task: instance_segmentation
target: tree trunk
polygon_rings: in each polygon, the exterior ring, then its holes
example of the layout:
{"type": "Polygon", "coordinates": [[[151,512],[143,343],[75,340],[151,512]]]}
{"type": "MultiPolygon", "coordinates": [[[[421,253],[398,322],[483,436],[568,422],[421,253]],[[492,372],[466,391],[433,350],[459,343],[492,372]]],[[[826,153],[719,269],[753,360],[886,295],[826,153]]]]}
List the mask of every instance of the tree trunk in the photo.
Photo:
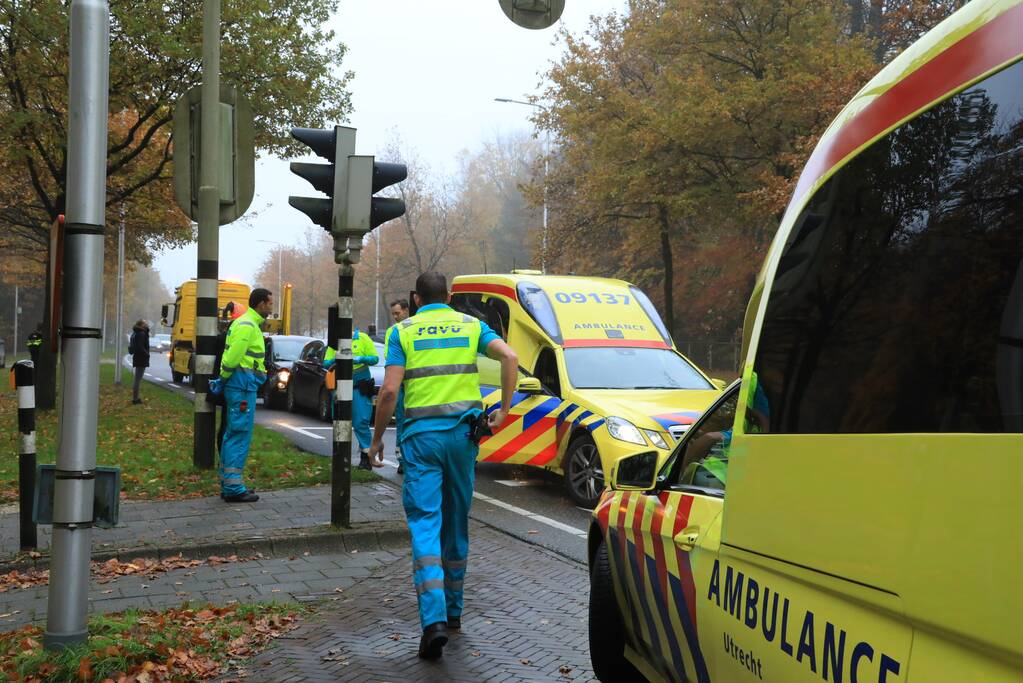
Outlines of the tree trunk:
{"type": "Polygon", "coordinates": [[[658,214],[660,225],[660,233],[661,251],[664,277],[663,284],[665,323],[670,334],[674,335],[673,270],[673,257],[671,243],[667,208],[662,205],[658,205],[658,214]]]}
{"type": "Polygon", "coordinates": [[[850,10],[850,34],[854,36],[863,33],[865,28],[864,11],[862,0],[847,0],[850,10]]]}

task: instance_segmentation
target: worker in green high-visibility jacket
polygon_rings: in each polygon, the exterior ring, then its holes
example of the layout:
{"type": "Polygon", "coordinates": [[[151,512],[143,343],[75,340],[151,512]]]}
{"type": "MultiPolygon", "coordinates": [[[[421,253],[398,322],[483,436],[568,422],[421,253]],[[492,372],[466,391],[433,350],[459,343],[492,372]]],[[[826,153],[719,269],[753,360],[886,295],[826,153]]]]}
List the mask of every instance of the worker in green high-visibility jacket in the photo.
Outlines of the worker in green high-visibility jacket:
{"type": "MultiPolygon", "coordinates": [[[[368,470],[372,469],[368,453],[371,443],[370,420],[373,408],[372,403],[376,390],[375,383],[369,370],[369,366],[376,365],[379,361],[376,348],[368,335],[355,328],[352,341],[353,382],[352,409],[352,426],[360,451],[359,468],[368,470]]],[[[329,369],[335,365],[337,351],[329,345],[324,355],[323,367],[329,369]]],[[[330,398],[333,407],[333,394],[330,398]]]]}

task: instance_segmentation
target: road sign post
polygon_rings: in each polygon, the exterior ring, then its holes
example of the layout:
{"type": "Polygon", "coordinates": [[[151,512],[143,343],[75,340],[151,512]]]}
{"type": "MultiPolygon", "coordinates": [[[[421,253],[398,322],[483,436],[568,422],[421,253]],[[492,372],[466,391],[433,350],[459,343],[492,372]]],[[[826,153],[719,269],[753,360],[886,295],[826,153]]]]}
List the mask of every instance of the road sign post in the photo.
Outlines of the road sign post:
{"type": "Polygon", "coordinates": [[[11,383],[17,392],[18,407],[19,457],[19,514],[20,546],[22,550],[37,548],[37,529],[32,519],[36,464],[34,364],[28,360],[16,362],[11,369],[11,383]]]}
{"type": "Polygon", "coordinates": [[[48,649],[60,649],[84,642],[88,637],[87,616],[99,395],[99,360],[102,337],[102,304],[109,76],[109,8],[106,0],[72,0],[70,10],[69,97],[65,247],[65,286],[63,290],[60,431],[55,477],[51,567],[44,646],[48,649]]]}

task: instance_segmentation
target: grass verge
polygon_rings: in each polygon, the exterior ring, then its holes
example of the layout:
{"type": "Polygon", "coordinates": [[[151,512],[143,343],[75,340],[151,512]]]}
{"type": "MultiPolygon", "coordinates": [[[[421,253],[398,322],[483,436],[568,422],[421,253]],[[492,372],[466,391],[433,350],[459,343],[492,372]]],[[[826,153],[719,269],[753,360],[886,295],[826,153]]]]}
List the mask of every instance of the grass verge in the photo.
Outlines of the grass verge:
{"type": "MultiPolygon", "coordinates": [[[[193,404],[182,396],[148,383],[142,386],[143,405],[131,405],[131,371],[124,372],[121,387],[113,383],[113,364],[101,364],[100,371],[99,411],[97,441],[97,465],[121,467],[122,498],[167,500],[219,495],[219,484],[216,470],[199,470],[192,467],[193,404]]],[[[325,484],[330,481],[330,459],[306,453],[298,449],[283,435],[256,424],[245,472],[246,484],[260,491],[325,484]]],[[[14,391],[5,388],[0,395],[0,503],[17,501],[18,472],[17,443],[17,401],[14,391]]],[[[57,411],[37,411],[36,437],[39,463],[55,463],[57,438],[57,411]]],[[[357,483],[378,479],[374,473],[352,468],[352,480],[357,483]]]]}
{"type": "Polygon", "coordinates": [[[42,649],[42,628],[29,626],[0,635],[0,672],[4,680],[54,683],[108,680],[118,682],[204,681],[217,677],[233,665],[256,654],[281,634],[294,628],[300,608],[289,604],[269,604],[190,607],[186,604],[182,608],[159,611],[136,611],[94,616],[89,621],[89,637],[86,643],[58,652],[50,652],[42,649]]]}

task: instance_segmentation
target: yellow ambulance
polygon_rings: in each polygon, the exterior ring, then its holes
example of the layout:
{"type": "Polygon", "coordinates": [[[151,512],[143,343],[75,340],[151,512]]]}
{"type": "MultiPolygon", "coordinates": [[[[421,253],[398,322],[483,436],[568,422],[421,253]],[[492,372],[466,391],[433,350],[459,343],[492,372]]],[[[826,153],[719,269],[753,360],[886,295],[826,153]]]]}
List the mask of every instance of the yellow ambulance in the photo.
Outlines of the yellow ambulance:
{"type": "MultiPolygon", "coordinates": [[[[567,492],[578,505],[593,508],[605,486],[604,474],[618,458],[654,448],[663,462],[686,429],[720,393],[720,387],[679,353],[655,308],[641,289],[621,280],[583,277],[542,275],[539,271],[514,271],[509,274],[458,276],[452,282],[452,308],[485,321],[515,349],[523,370],[508,418],[497,433],[481,442],[479,460],[541,467],[564,475],[567,492]]],[[[492,410],[500,400],[500,365],[481,355],[479,363],[483,402],[492,410]]]]}
{"type": "Polygon", "coordinates": [[[933,30],[877,75],[844,109],[823,137],[804,169],[746,311],[743,375],[688,432],[665,465],[654,451],[621,460],[610,476],[612,487],[596,508],[589,539],[591,568],[590,649],[597,675],[603,681],[638,680],[637,671],[651,681],[914,683],[1023,682],[1023,494],[1023,61],[1023,1],[974,0],[933,30]]]}

